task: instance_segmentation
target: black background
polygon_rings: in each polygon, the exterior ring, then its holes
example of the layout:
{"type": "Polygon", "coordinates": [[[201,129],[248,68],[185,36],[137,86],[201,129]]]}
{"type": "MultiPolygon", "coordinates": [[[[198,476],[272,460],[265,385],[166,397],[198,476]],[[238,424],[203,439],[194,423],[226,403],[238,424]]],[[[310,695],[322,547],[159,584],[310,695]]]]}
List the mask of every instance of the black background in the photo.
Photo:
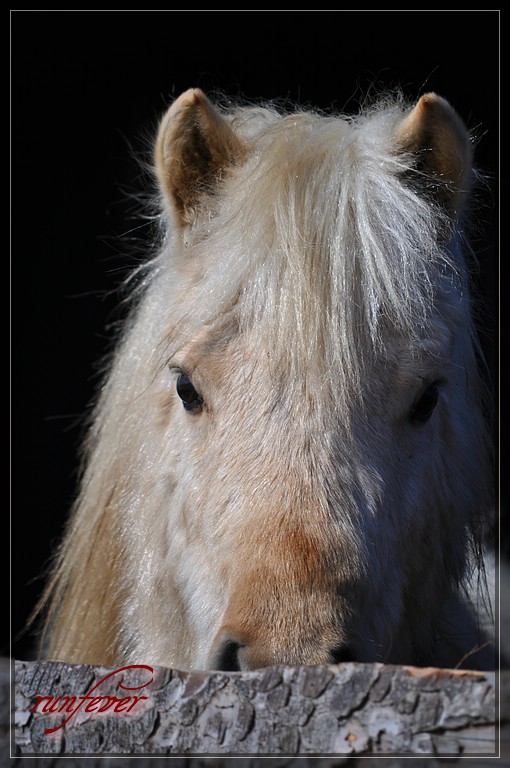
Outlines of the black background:
{"type": "Polygon", "coordinates": [[[11,245],[12,391],[12,497],[11,504],[13,569],[12,636],[17,645],[10,650],[7,637],[1,651],[26,659],[32,656],[32,635],[21,631],[42,587],[41,578],[73,498],[82,421],[98,379],[98,362],[112,338],[112,324],[122,316],[115,288],[144,252],[151,231],[140,217],[133,195],[143,190],[145,180],[133,155],[145,151],[158,119],[170,101],[188,87],[199,86],[210,95],[216,91],[252,99],[287,99],[320,108],[356,112],[367,93],[398,86],[412,99],[431,89],[448,98],[479,138],[475,161],[489,178],[489,186],[481,196],[475,245],[480,259],[479,289],[484,308],[483,337],[494,380],[497,384],[499,262],[498,227],[500,11],[199,11],[11,11],[12,241],[11,245]]]}

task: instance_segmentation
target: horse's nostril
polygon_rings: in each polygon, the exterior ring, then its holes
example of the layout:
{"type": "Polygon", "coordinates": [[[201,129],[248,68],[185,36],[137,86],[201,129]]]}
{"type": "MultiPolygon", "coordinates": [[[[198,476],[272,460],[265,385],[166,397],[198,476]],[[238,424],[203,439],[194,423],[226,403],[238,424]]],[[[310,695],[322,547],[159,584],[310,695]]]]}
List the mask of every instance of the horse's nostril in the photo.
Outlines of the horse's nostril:
{"type": "Polygon", "coordinates": [[[227,671],[241,671],[238,654],[241,644],[231,638],[226,638],[220,641],[219,646],[213,658],[211,667],[216,670],[227,671]]]}
{"type": "Polygon", "coordinates": [[[331,659],[333,664],[338,664],[347,662],[351,662],[356,661],[352,649],[348,646],[338,646],[331,651],[331,659]]]}

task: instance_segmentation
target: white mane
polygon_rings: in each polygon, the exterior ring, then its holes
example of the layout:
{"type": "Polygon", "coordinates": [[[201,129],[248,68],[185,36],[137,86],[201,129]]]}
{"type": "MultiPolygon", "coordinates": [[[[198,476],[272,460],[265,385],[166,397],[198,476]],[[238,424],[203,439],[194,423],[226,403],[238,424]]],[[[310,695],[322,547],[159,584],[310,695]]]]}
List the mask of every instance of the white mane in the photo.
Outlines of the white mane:
{"type": "Polygon", "coordinates": [[[227,195],[216,194],[214,216],[199,223],[182,257],[186,265],[175,259],[176,242],[168,236],[156,264],[156,274],[176,271],[175,284],[182,288],[183,274],[190,284],[180,297],[172,330],[170,348],[189,337],[194,329],[235,308],[240,331],[250,328],[261,350],[270,347],[277,368],[291,378],[307,359],[311,364],[310,350],[321,350],[317,356],[327,367],[315,373],[323,383],[337,381],[339,370],[352,386],[334,390],[339,396],[358,391],[363,372],[376,352],[380,352],[390,334],[405,337],[411,345],[424,338],[434,309],[439,282],[454,293],[464,291],[464,304],[451,303],[449,311],[462,314],[457,321],[470,326],[470,309],[459,245],[463,234],[454,232],[443,209],[424,197],[420,190],[401,183],[412,167],[411,157],[393,150],[395,128],[404,113],[402,104],[383,105],[357,118],[326,118],[306,111],[283,116],[271,109],[243,108],[227,116],[234,128],[257,147],[247,165],[228,179],[227,195]],[[455,239],[455,257],[448,248],[455,239]]]}

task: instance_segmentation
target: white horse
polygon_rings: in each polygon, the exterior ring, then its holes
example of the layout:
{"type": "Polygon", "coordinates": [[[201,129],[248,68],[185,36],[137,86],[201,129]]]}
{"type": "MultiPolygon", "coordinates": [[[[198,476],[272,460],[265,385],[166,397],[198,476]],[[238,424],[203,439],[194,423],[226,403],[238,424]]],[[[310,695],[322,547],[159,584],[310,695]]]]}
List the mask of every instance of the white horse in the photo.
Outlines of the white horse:
{"type": "Polygon", "coordinates": [[[220,109],[198,89],[189,89],[174,102],[161,121],[153,157],[161,201],[162,238],[157,255],[150,260],[97,404],[87,443],[81,489],[43,601],[48,602],[44,655],[69,661],[106,664],[149,663],[178,668],[241,670],[276,664],[317,664],[349,660],[444,666],[491,667],[495,660],[464,598],[466,578],[476,578],[482,531],[491,514],[491,458],[471,304],[462,220],[473,178],[472,144],[463,122],[447,101],[430,92],[412,106],[388,97],[355,118],[298,110],[284,114],[269,106],[220,109]]]}

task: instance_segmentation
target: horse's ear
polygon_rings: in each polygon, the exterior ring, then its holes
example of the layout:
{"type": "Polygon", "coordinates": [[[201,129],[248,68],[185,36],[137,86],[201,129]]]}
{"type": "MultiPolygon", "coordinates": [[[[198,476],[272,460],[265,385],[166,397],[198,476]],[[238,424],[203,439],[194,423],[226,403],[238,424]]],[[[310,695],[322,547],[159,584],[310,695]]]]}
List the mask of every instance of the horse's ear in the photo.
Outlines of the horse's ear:
{"type": "Polygon", "coordinates": [[[397,135],[397,145],[399,149],[413,154],[416,158],[416,172],[421,175],[428,191],[432,190],[436,198],[453,218],[463,206],[465,195],[469,189],[472,165],[472,149],[468,133],[464,123],[448,101],[434,93],[430,92],[422,96],[400,124],[397,135]]]}
{"type": "Polygon", "coordinates": [[[161,121],[156,141],[155,154],[156,173],[162,190],[176,212],[179,224],[184,227],[193,224],[206,198],[214,193],[227,169],[238,162],[245,154],[245,145],[200,89],[194,88],[186,91],[173,103],[161,121]]]}

